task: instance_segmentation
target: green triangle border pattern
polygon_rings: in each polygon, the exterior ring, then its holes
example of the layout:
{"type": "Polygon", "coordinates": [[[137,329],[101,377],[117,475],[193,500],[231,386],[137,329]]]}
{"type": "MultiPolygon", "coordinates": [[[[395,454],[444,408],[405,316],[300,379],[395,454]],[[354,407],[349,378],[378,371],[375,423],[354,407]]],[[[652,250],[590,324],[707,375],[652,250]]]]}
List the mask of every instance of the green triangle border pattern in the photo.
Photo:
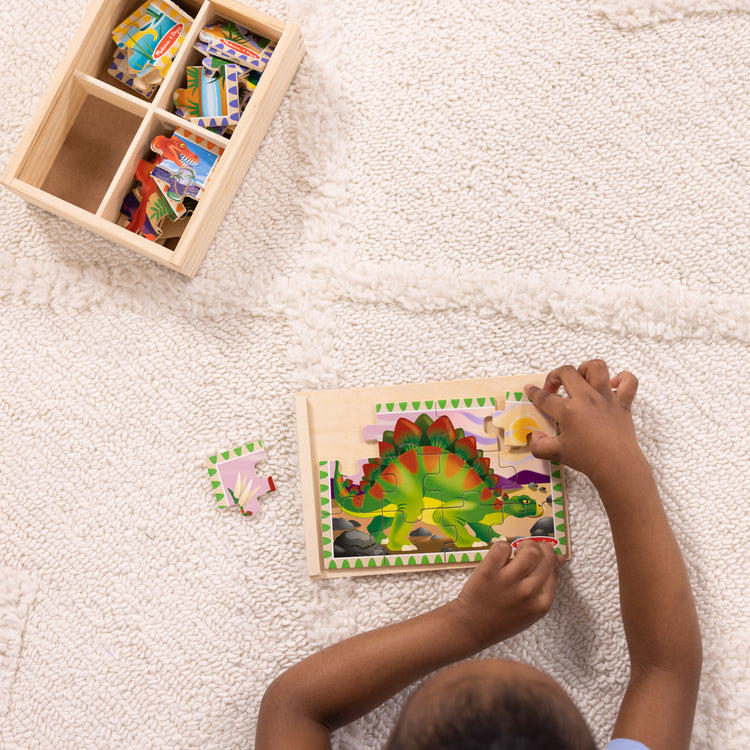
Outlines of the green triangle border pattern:
{"type": "MultiPolygon", "coordinates": [[[[550,493],[552,497],[552,516],[554,523],[554,534],[558,541],[558,547],[554,550],[559,554],[567,556],[568,550],[568,541],[569,535],[566,520],[565,505],[563,491],[563,468],[558,462],[550,461],[550,493]]],[[[555,423],[556,432],[557,434],[557,426],[555,423]]]]}
{"type": "Polygon", "coordinates": [[[420,412],[430,414],[434,413],[435,407],[435,400],[422,401],[418,400],[408,400],[410,401],[390,402],[382,402],[375,405],[376,414],[400,413],[405,412],[420,412]]]}
{"type": "Polygon", "coordinates": [[[506,403],[506,407],[511,404],[526,403],[532,403],[526,394],[522,391],[506,391],[505,396],[506,403]]]}
{"type": "Polygon", "coordinates": [[[400,413],[405,412],[419,412],[433,414],[442,410],[482,408],[496,408],[496,399],[492,396],[473,396],[475,397],[444,398],[429,400],[413,400],[375,403],[376,414],[400,413]]]}

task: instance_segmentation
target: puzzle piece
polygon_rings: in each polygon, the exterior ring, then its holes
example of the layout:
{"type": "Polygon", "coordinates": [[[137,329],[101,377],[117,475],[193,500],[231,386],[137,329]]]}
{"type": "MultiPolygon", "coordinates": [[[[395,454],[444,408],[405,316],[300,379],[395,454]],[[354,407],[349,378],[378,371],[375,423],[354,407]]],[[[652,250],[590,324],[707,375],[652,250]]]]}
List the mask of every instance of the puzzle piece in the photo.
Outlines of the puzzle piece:
{"type": "Polygon", "coordinates": [[[243,112],[256,89],[260,79],[260,74],[256,72],[250,71],[248,76],[240,80],[240,107],[243,112]]]}
{"type": "Polygon", "coordinates": [[[187,86],[176,90],[173,96],[177,115],[203,127],[235,127],[241,114],[239,80],[242,69],[234,64],[228,64],[221,66],[216,75],[201,66],[191,66],[186,69],[187,86]]]}
{"type": "Polygon", "coordinates": [[[204,27],[200,33],[200,40],[206,44],[206,52],[210,55],[226,59],[247,68],[262,72],[270,59],[277,43],[253,34],[240,25],[230,22],[224,22],[204,27]]]}
{"type": "Polygon", "coordinates": [[[261,74],[272,54],[277,43],[251,33],[245,28],[232,22],[219,22],[203,28],[193,47],[203,56],[200,66],[189,66],[186,70],[186,86],[175,90],[173,97],[176,114],[198,125],[221,135],[231,134],[257,87],[261,74]]]}
{"type": "Polygon", "coordinates": [[[477,448],[485,453],[498,452],[500,447],[498,442],[496,433],[487,433],[486,422],[492,418],[496,412],[495,400],[491,397],[476,397],[474,398],[461,398],[441,399],[435,400],[435,418],[446,414],[456,430],[462,429],[465,436],[475,437],[477,448]]]}
{"type": "MultiPolygon", "coordinates": [[[[425,500],[425,509],[436,508],[442,509],[460,507],[464,505],[464,497],[473,491],[462,487],[457,490],[452,484],[451,480],[454,475],[461,470],[461,459],[453,454],[441,453],[436,456],[426,468],[422,483],[425,500]]],[[[480,494],[476,490],[474,494],[480,494]]]]}
{"type": "MultiPolygon", "coordinates": [[[[149,215],[149,210],[148,201],[144,202],[142,196],[140,189],[136,188],[126,195],[121,208],[121,213],[128,221],[127,226],[132,227],[131,230],[149,239],[155,239],[161,234],[161,224],[157,221],[156,225],[152,224],[149,215]]],[[[155,211],[152,206],[151,211],[155,211]]]]}
{"type": "Polygon", "coordinates": [[[534,431],[540,431],[550,436],[554,436],[556,432],[554,421],[545,415],[531,403],[523,392],[506,392],[505,409],[497,410],[493,415],[493,424],[503,431],[503,448],[527,447],[530,434],[534,431]]]}
{"type": "MultiPolygon", "coordinates": [[[[159,166],[174,175],[187,178],[188,194],[196,200],[199,200],[209,182],[212,173],[224,149],[197,135],[181,127],[176,127],[171,140],[179,142],[190,152],[190,158],[186,160],[178,151],[180,163],[175,162],[174,158],[170,158],[162,162],[159,166]],[[187,164],[188,172],[183,169],[187,164]],[[192,192],[194,187],[197,192],[192,192]]],[[[159,136],[153,140],[155,144],[159,136]]]]}
{"type": "Polygon", "coordinates": [[[136,168],[135,179],[141,183],[140,189],[132,191],[132,195],[127,196],[125,202],[121,208],[122,213],[129,216],[130,220],[125,228],[151,240],[155,240],[162,232],[162,223],[174,214],[169,202],[162,194],[156,181],[152,179],[151,174],[154,165],[153,161],[141,160],[136,168]],[[137,199],[138,204],[132,211],[133,196],[137,199]]]}
{"type": "Polygon", "coordinates": [[[272,477],[259,478],[256,473],[256,464],[267,458],[260,439],[208,457],[205,462],[219,508],[238,506],[244,515],[253,515],[259,511],[258,497],[276,489],[272,477]]]}
{"type": "Polygon", "coordinates": [[[150,0],[141,6],[113,30],[112,35],[115,43],[128,54],[127,66],[139,77],[155,68],[162,79],[166,74],[177,51],[184,40],[193,19],[178,7],[168,0],[150,0]]]}
{"type": "Polygon", "coordinates": [[[435,401],[403,401],[376,404],[376,424],[363,426],[363,437],[365,441],[382,441],[385,431],[393,431],[398,420],[403,417],[413,422],[422,414],[426,414],[434,419],[435,414],[435,401]]]}
{"type": "Polygon", "coordinates": [[[108,73],[126,86],[134,90],[149,100],[154,94],[158,88],[162,80],[161,74],[156,70],[151,71],[150,73],[139,76],[132,70],[128,64],[128,55],[124,50],[117,48],[112,61],[108,69],[108,73]]]}
{"type": "Polygon", "coordinates": [[[129,220],[125,228],[154,241],[161,236],[166,222],[175,222],[191,213],[196,203],[201,197],[213,170],[223,150],[200,137],[181,128],[176,128],[172,136],[157,135],[150,145],[156,156],[153,160],[141,160],[136,168],[135,179],[142,184],[126,196],[120,211],[129,220]]]}

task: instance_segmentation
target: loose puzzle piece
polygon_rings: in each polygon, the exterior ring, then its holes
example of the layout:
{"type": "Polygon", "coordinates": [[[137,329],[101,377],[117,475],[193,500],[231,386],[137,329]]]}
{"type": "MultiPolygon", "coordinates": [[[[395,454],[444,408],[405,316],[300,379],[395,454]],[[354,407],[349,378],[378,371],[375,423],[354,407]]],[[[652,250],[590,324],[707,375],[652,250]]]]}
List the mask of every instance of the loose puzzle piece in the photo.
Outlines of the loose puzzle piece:
{"type": "Polygon", "coordinates": [[[161,192],[157,183],[150,175],[155,165],[153,161],[141,160],[136,168],[135,179],[141,183],[140,189],[136,188],[125,199],[121,212],[130,219],[125,228],[149,239],[154,240],[161,234],[162,223],[174,215],[174,211],[169,201],[161,192]]]}
{"type": "MultiPolygon", "coordinates": [[[[472,399],[386,403],[375,405],[376,423],[363,427],[365,441],[378,441],[378,456],[361,462],[360,473],[342,477],[338,461],[321,461],[321,510],[338,518],[337,525],[368,519],[367,532],[358,529],[347,536],[358,539],[356,557],[372,557],[366,567],[480,560],[494,540],[550,537],[546,541],[564,548],[566,543],[560,468],[533,457],[526,446],[500,450],[497,437],[499,430],[490,423],[508,410],[498,408],[492,398],[472,399]],[[486,453],[478,447],[479,440],[490,449],[486,453]]],[[[330,568],[361,567],[363,562],[348,562],[347,544],[332,544],[339,529],[331,530],[326,565],[330,568]]],[[[512,393],[508,406],[516,399],[512,393]]]]}
{"type": "Polygon", "coordinates": [[[275,489],[272,477],[259,478],[256,473],[256,464],[267,458],[260,439],[234,448],[208,457],[206,463],[215,497],[220,508],[238,506],[244,515],[252,515],[258,512],[260,508],[257,498],[275,489]]]}
{"type": "Polygon", "coordinates": [[[496,412],[495,400],[490,397],[480,397],[476,398],[462,398],[440,399],[436,401],[436,416],[447,415],[456,430],[462,429],[465,436],[472,436],[476,441],[477,446],[484,454],[500,451],[496,433],[489,433],[486,426],[496,412]]]}
{"type": "Polygon", "coordinates": [[[122,49],[118,48],[115,53],[113,60],[108,69],[109,74],[122,83],[132,89],[149,99],[151,98],[158,88],[162,80],[161,74],[155,70],[150,73],[139,76],[132,70],[128,64],[128,56],[122,49]]]}
{"type": "Polygon", "coordinates": [[[176,52],[186,35],[187,30],[193,19],[168,0],[149,0],[112,31],[112,36],[117,46],[130,51],[128,65],[137,74],[146,73],[155,67],[163,78],[166,74],[176,52]]]}
{"type": "Polygon", "coordinates": [[[176,90],[173,96],[176,114],[198,125],[221,135],[231,134],[257,87],[261,74],[272,54],[276,43],[254,34],[233,22],[223,21],[203,28],[194,46],[203,56],[201,66],[191,66],[186,69],[186,86],[176,90]]]}

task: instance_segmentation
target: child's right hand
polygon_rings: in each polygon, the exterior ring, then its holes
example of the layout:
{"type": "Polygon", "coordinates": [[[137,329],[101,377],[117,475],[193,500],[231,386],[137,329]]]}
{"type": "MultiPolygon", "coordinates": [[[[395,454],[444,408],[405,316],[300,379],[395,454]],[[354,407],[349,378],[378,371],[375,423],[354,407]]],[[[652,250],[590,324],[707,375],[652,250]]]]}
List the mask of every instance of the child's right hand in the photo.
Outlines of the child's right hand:
{"type": "Polygon", "coordinates": [[[583,363],[577,370],[571,366],[563,366],[550,372],[542,389],[534,385],[526,385],[525,392],[534,405],[557,422],[561,434],[552,438],[540,432],[531,433],[530,451],[537,457],[554,460],[586,474],[598,488],[602,482],[620,478],[635,461],[643,461],[643,455],[637,442],[630,409],[638,388],[638,381],[632,373],[623,371],[611,379],[606,363],[601,360],[592,360],[583,363]],[[568,398],[556,394],[562,385],[566,390],[568,398]]]}
{"type": "Polygon", "coordinates": [[[546,614],[553,602],[557,587],[559,570],[564,561],[562,556],[555,554],[551,546],[545,543],[528,540],[521,543],[513,558],[511,545],[506,541],[495,542],[487,554],[468,579],[459,595],[450,605],[459,616],[465,631],[473,635],[478,651],[524,630],[546,614]]]}

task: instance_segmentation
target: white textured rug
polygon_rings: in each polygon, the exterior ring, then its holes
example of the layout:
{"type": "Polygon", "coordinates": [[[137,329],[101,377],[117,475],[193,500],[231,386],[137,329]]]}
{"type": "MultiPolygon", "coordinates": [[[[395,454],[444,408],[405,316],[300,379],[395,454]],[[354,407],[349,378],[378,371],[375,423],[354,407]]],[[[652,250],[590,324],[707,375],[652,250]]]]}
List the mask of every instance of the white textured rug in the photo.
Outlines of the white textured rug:
{"type": "Polygon", "coordinates": [[[21,650],[23,633],[28,612],[36,594],[38,583],[35,577],[21,570],[3,566],[0,569],[0,716],[5,715],[9,708],[10,696],[21,650]]]}
{"type": "MultiPolygon", "coordinates": [[[[296,390],[542,371],[598,355],[642,378],[635,417],[690,569],[705,637],[705,675],[696,720],[695,749],[741,750],[750,731],[750,620],[747,491],[750,372],[750,199],[750,16],[747,2],[430,1],[258,0],[259,8],[301,23],[309,52],[196,279],[186,280],[2,193],[0,263],[0,435],[0,563],[40,581],[27,619],[15,672],[0,730],[2,748],[244,748],[252,746],[256,712],[265,687],[281,668],[337,639],[438,605],[459,591],[464,572],[312,583],[306,579],[292,393],[296,390]],[[261,514],[253,520],[216,508],[202,463],[206,454],[261,437],[279,490],[261,501],[261,514]]],[[[546,620],[492,652],[531,661],[558,677],[582,707],[602,743],[610,730],[627,676],[612,549],[605,518],[587,481],[568,474],[574,561],[564,570],[557,602],[546,620]]],[[[7,53],[2,71],[3,166],[85,10],[84,0],[0,4],[0,42],[7,53]],[[38,17],[62,45],[40,44],[38,17]]],[[[338,748],[379,748],[405,696],[400,696],[335,737],[338,748]]],[[[12,654],[1,642],[3,666],[12,654]]]]}

